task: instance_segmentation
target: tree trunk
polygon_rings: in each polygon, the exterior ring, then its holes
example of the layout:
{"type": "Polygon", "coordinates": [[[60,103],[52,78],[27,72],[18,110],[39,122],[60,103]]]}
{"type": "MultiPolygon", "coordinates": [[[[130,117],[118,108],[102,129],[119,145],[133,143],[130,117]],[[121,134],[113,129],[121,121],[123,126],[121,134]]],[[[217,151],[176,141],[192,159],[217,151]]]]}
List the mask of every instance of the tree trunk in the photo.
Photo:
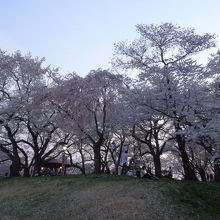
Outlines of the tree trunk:
{"type": "Polygon", "coordinates": [[[101,172],[101,155],[100,151],[101,147],[99,144],[95,144],[97,145],[94,145],[93,149],[94,153],[94,168],[95,166],[94,173],[96,174],[100,174],[101,172]]]}
{"type": "Polygon", "coordinates": [[[86,174],[85,169],[86,168],[82,168],[81,171],[84,176],[86,174]]]}
{"type": "Polygon", "coordinates": [[[13,161],[12,159],[12,164],[10,166],[10,177],[16,177],[20,176],[21,165],[19,160],[18,159],[14,159],[13,161]]]}
{"type": "Polygon", "coordinates": [[[25,164],[23,168],[24,170],[23,176],[26,177],[30,177],[30,170],[28,166],[28,164],[25,164]]]}
{"type": "Polygon", "coordinates": [[[160,155],[156,155],[156,153],[153,157],[154,164],[155,170],[155,176],[159,178],[162,176],[161,167],[160,155]]]}
{"type": "Polygon", "coordinates": [[[41,174],[41,168],[42,162],[40,158],[37,158],[39,157],[35,155],[34,171],[35,174],[36,172],[39,177],[41,174]]]}
{"type": "Polygon", "coordinates": [[[23,166],[24,171],[23,176],[26,177],[30,177],[30,168],[28,164],[28,158],[27,154],[25,155],[24,153],[25,157],[25,162],[23,166]]]}
{"type": "Polygon", "coordinates": [[[82,149],[79,150],[81,156],[82,162],[82,169],[81,170],[82,174],[86,174],[85,167],[85,160],[84,155],[82,151],[82,149]]]}
{"type": "Polygon", "coordinates": [[[183,165],[184,173],[184,179],[187,180],[197,180],[197,179],[194,169],[193,169],[189,160],[189,158],[186,151],[185,146],[185,142],[184,138],[180,135],[176,135],[176,138],[177,142],[181,157],[183,165]]]}
{"type": "Polygon", "coordinates": [[[216,164],[214,166],[214,181],[219,182],[220,182],[220,165],[216,164]]]}
{"type": "Polygon", "coordinates": [[[12,161],[12,164],[10,166],[10,175],[11,177],[16,176],[20,176],[21,166],[20,158],[19,155],[18,150],[18,146],[13,133],[11,129],[8,125],[6,125],[4,126],[7,131],[8,138],[9,138],[12,144],[12,148],[13,156],[10,157],[12,161]]]}
{"type": "Polygon", "coordinates": [[[206,177],[205,170],[203,168],[199,168],[198,170],[199,172],[200,178],[201,176],[201,181],[204,182],[206,181],[206,177]]]}
{"type": "Polygon", "coordinates": [[[121,144],[120,146],[119,153],[117,161],[115,168],[115,174],[118,175],[119,173],[119,168],[121,160],[122,153],[122,149],[123,145],[121,144]]]}

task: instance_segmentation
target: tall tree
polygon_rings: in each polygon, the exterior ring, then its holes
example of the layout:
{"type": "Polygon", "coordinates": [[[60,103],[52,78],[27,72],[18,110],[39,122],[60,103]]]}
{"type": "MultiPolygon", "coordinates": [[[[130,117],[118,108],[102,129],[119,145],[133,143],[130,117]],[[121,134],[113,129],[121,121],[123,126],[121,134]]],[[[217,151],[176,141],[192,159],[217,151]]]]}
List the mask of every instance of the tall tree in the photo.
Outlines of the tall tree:
{"type": "Polygon", "coordinates": [[[101,171],[102,160],[101,155],[101,149],[103,145],[107,135],[108,131],[111,127],[112,120],[111,115],[113,108],[115,100],[117,100],[118,92],[122,84],[122,77],[118,75],[115,75],[105,70],[99,70],[95,71],[91,71],[84,79],[76,75],[70,76],[69,80],[60,81],[58,86],[54,92],[54,100],[52,101],[57,107],[60,111],[62,118],[67,118],[72,120],[66,125],[73,129],[76,135],[80,136],[84,135],[84,137],[88,139],[91,144],[92,150],[93,148],[95,173],[100,173],[101,171]]]}
{"type": "Polygon", "coordinates": [[[193,168],[191,165],[186,148],[186,137],[184,133],[186,120],[192,108],[189,108],[196,103],[196,96],[193,101],[192,88],[189,93],[189,88],[200,86],[199,79],[204,76],[205,70],[201,65],[198,65],[194,58],[198,53],[215,46],[214,35],[207,34],[203,35],[199,35],[195,33],[194,29],[184,29],[169,23],[164,23],[160,25],[137,25],[137,30],[141,37],[128,46],[123,42],[116,45],[116,66],[128,69],[136,69],[140,71],[139,77],[141,85],[150,88],[145,90],[148,94],[142,94],[145,100],[141,100],[140,104],[145,106],[172,119],[176,134],[175,137],[182,160],[186,180],[195,180],[196,176],[193,168]],[[192,103],[188,101],[189,94],[191,98],[192,103]]]}
{"type": "MultiPolygon", "coordinates": [[[[3,78],[1,82],[2,96],[0,112],[1,118],[0,123],[3,130],[4,137],[2,137],[1,150],[7,154],[12,161],[11,168],[11,175],[16,176],[20,175],[21,168],[25,168],[25,175],[28,175],[28,171],[33,162],[29,157],[30,155],[26,146],[22,143],[22,139],[28,139],[33,133],[33,128],[30,124],[36,124],[36,122],[46,129],[45,123],[48,123],[48,119],[51,114],[50,109],[45,107],[46,105],[45,96],[47,89],[49,79],[52,74],[56,74],[56,72],[48,67],[43,67],[44,59],[33,58],[29,55],[24,56],[19,52],[9,55],[1,53],[1,70],[3,78]]],[[[47,137],[44,137],[46,141],[47,143],[47,137]]],[[[34,138],[31,144],[34,144],[34,138]]]]}

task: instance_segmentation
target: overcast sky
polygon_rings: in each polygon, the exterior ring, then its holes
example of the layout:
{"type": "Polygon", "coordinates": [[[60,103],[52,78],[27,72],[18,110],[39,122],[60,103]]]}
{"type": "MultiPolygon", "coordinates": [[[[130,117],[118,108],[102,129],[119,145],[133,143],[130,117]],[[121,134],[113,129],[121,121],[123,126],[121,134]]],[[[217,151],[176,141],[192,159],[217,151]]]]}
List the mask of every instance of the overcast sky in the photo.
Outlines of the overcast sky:
{"type": "Polygon", "coordinates": [[[110,68],[110,63],[114,50],[114,43],[121,41],[131,41],[138,36],[135,29],[135,24],[159,24],[163,22],[171,22],[179,25],[183,27],[194,27],[198,33],[214,33],[218,35],[219,46],[220,48],[220,0],[156,0],[53,0],[0,0],[0,48],[9,52],[19,50],[23,53],[31,52],[32,56],[45,57],[47,64],[51,64],[54,67],[59,67],[61,73],[66,74],[74,71],[81,75],[87,74],[91,69],[104,68],[110,68]]]}

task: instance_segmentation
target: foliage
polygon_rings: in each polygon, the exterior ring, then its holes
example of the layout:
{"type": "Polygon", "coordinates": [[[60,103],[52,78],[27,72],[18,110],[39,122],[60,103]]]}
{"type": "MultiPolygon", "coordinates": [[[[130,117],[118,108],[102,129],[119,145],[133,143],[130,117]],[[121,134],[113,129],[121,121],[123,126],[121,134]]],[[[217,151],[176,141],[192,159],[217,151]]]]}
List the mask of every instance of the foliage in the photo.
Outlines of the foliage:
{"type": "Polygon", "coordinates": [[[139,37],[129,44],[125,42],[120,42],[116,45],[113,65],[117,68],[117,74],[107,70],[99,69],[90,71],[84,78],[74,73],[64,76],[59,75],[59,70],[44,65],[44,59],[34,58],[29,54],[24,56],[19,51],[12,54],[0,51],[0,151],[4,160],[11,160],[10,176],[21,176],[40,175],[41,164],[55,158],[61,159],[61,155],[66,155],[71,165],[82,173],[90,172],[101,173],[114,171],[119,174],[122,166],[121,159],[123,151],[129,150],[129,167],[136,158],[140,158],[145,166],[152,167],[156,176],[162,177],[162,170],[171,166],[176,176],[189,180],[198,180],[206,181],[206,174],[213,174],[213,156],[218,152],[220,144],[219,135],[220,121],[219,110],[220,106],[219,93],[219,52],[211,56],[207,64],[198,64],[198,57],[202,52],[216,46],[215,36],[211,34],[197,34],[194,29],[184,28],[168,23],[163,23],[159,25],[147,25],[141,24],[136,26],[139,37]],[[121,69],[130,70],[138,73],[136,80],[118,73],[121,69]],[[63,150],[65,144],[67,149],[63,150]]]}

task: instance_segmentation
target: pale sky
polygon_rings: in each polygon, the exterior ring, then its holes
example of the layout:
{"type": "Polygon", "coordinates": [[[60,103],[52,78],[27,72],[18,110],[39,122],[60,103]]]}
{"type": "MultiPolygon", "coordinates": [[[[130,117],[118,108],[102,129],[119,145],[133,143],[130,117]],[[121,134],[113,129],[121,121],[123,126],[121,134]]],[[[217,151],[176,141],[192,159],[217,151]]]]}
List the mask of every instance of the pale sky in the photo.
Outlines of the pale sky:
{"type": "Polygon", "coordinates": [[[214,33],[218,35],[218,46],[220,49],[220,0],[141,0],[38,0],[0,0],[0,49],[10,52],[18,50],[25,54],[29,52],[34,56],[42,57],[46,57],[46,63],[50,64],[54,67],[59,67],[62,74],[66,74],[74,71],[80,75],[86,75],[90,70],[100,68],[110,68],[110,62],[114,52],[114,43],[121,41],[126,41],[131,42],[133,39],[138,37],[135,27],[136,24],[159,24],[163,22],[170,22],[185,27],[190,27],[195,28],[198,33],[214,33]]]}

